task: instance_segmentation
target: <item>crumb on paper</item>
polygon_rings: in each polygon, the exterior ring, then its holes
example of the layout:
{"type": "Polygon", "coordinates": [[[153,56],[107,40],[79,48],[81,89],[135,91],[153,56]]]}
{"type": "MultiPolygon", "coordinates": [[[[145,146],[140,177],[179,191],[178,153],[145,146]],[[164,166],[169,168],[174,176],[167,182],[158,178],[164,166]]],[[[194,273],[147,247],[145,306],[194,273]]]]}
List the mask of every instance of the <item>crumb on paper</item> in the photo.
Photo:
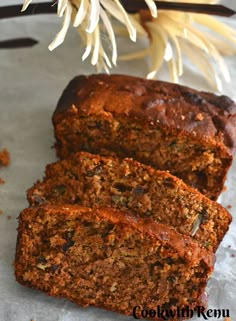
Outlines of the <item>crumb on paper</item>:
{"type": "Polygon", "coordinates": [[[12,216],[11,215],[7,215],[7,219],[10,220],[11,220],[12,216]]]}
{"type": "Polygon", "coordinates": [[[3,212],[0,208],[0,216],[3,212]]]}
{"type": "Polygon", "coordinates": [[[6,148],[2,148],[4,149],[0,150],[0,166],[4,166],[5,167],[9,165],[10,161],[10,155],[7,149],[6,148]]]}
{"type": "Polygon", "coordinates": [[[226,207],[227,209],[231,209],[233,207],[231,205],[227,205],[226,207]]]}
{"type": "Polygon", "coordinates": [[[5,182],[0,176],[0,185],[5,184],[5,182]]]}

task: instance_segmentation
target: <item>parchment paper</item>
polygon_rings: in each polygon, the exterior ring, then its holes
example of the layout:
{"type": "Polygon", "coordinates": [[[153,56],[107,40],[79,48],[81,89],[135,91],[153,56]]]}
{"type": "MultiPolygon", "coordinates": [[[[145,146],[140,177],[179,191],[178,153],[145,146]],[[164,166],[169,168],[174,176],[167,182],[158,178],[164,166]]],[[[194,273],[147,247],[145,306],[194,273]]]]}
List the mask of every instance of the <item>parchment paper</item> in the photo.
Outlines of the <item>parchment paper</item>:
{"type": "MultiPolygon", "coordinates": [[[[38,179],[42,179],[44,170],[46,164],[56,160],[55,151],[51,148],[54,142],[51,116],[58,99],[67,83],[77,74],[89,74],[95,71],[88,62],[82,63],[81,57],[83,50],[75,30],[71,29],[64,44],[52,53],[48,51],[47,46],[60,27],[61,21],[56,17],[49,15],[4,20],[0,22],[0,40],[18,37],[33,37],[41,41],[38,46],[29,49],[7,50],[0,50],[0,148],[7,147],[11,155],[11,165],[7,168],[0,169],[0,176],[7,182],[0,186],[0,209],[4,212],[0,216],[0,321],[75,321],[91,321],[100,320],[109,321],[134,320],[133,317],[127,317],[96,308],[89,308],[83,309],[63,299],[57,299],[45,296],[42,292],[26,288],[16,283],[12,264],[14,259],[16,239],[17,217],[20,211],[27,206],[25,191],[38,179]]],[[[236,172],[236,161],[228,174],[227,189],[218,200],[225,206],[232,205],[230,211],[234,218],[229,231],[217,252],[217,259],[212,277],[208,284],[207,291],[209,295],[209,308],[229,309],[232,320],[236,320],[236,172]]],[[[143,76],[147,75],[147,67],[143,61],[139,60],[127,63],[120,62],[119,67],[111,72],[143,76]]],[[[203,78],[195,73],[191,65],[188,65],[181,82],[198,89],[211,90],[203,78]]],[[[230,68],[232,79],[231,84],[224,84],[223,93],[230,96],[236,100],[235,84],[236,78],[236,57],[226,58],[230,68]]],[[[128,48],[133,49],[134,45],[127,40],[119,39],[118,44],[121,52],[126,52],[128,48]]],[[[167,72],[164,67],[159,75],[159,79],[168,80],[167,72]]],[[[227,6],[235,7],[235,1],[224,1],[227,6]]],[[[1,1],[0,5],[14,3],[17,1],[1,1]]],[[[236,19],[231,19],[230,23],[236,28],[236,19]]],[[[194,317],[193,321],[205,319],[194,317]]]]}

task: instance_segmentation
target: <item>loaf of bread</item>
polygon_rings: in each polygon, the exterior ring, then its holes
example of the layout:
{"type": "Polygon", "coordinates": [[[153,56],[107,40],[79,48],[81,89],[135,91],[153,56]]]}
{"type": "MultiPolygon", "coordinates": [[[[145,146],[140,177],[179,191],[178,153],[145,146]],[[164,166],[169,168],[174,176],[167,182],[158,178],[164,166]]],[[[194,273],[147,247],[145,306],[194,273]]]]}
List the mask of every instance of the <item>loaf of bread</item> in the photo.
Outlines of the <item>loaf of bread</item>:
{"type": "Polygon", "coordinates": [[[187,184],[196,188],[211,199],[216,199],[222,190],[227,171],[231,164],[236,145],[236,104],[226,96],[217,96],[210,93],[200,92],[180,85],[122,75],[103,75],[79,76],[70,82],[59,101],[53,116],[53,121],[55,132],[57,153],[62,158],[68,157],[71,153],[83,150],[93,153],[115,155],[122,157],[131,157],[158,169],[168,170],[173,174],[183,179],[187,184]]]}
{"type": "Polygon", "coordinates": [[[31,189],[29,189],[27,194],[30,205],[38,205],[44,203],[57,204],[78,204],[89,208],[104,207],[108,206],[122,210],[128,211],[139,217],[149,217],[160,223],[175,227],[178,232],[184,234],[191,236],[200,242],[205,247],[215,251],[228,229],[231,219],[230,214],[221,206],[214,201],[210,200],[194,189],[189,187],[181,180],[164,171],[159,171],[132,159],[120,159],[115,157],[95,155],[84,152],[79,152],[74,154],[69,158],[46,166],[45,178],[42,182],[38,181],[31,189]]]}
{"type": "MultiPolygon", "coordinates": [[[[198,305],[203,305],[204,290],[208,279],[212,272],[214,261],[214,255],[210,252],[199,247],[198,243],[189,237],[181,235],[166,225],[158,224],[149,219],[143,219],[111,209],[98,209],[94,210],[66,204],[62,206],[45,206],[28,208],[20,214],[19,219],[18,236],[15,263],[15,273],[17,281],[26,286],[45,291],[49,295],[66,298],[82,306],[93,305],[132,316],[134,308],[138,306],[147,309],[155,309],[159,306],[166,309],[172,309],[175,314],[177,309],[187,308],[192,309],[198,305]]],[[[177,315],[171,319],[177,321],[177,315]]]]}

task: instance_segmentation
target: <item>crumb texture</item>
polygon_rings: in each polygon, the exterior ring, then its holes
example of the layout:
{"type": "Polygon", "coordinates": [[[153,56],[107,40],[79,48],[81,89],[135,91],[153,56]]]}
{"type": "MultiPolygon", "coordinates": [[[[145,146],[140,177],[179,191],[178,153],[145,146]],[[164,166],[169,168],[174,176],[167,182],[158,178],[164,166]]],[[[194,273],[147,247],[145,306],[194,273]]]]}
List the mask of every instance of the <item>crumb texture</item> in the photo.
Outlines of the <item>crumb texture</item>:
{"type": "Polygon", "coordinates": [[[18,237],[15,264],[15,272],[17,280],[24,285],[42,290],[53,296],[65,297],[82,306],[93,305],[130,315],[134,307],[138,305],[151,308],[159,305],[165,308],[172,308],[188,306],[193,308],[201,301],[207,281],[213,269],[214,256],[209,251],[201,249],[197,243],[187,236],[183,237],[174,230],[166,226],[136,218],[129,214],[122,213],[109,209],[101,209],[93,210],[78,206],[67,205],[62,206],[44,206],[26,209],[21,214],[19,218],[18,237]]]}
{"type": "Polygon", "coordinates": [[[44,180],[35,184],[27,193],[30,205],[39,205],[44,203],[55,204],[78,204],[83,206],[92,208],[108,206],[123,211],[128,211],[139,217],[149,217],[157,222],[169,225],[175,227],[179,233],[189,235],[200,241],[203,247],[210,249],[216,250],[225,233],[228,229],[231,218],[230,214],[217,203],[208,199],[195,190],[189,187],[180,180],[166,172],[156,170],[148,166],[128,158],[124,159],[119,159],[115,157],[102,156],[81,152],[75,154],[70,158],[51,164],[47,166],[44,180]]]}

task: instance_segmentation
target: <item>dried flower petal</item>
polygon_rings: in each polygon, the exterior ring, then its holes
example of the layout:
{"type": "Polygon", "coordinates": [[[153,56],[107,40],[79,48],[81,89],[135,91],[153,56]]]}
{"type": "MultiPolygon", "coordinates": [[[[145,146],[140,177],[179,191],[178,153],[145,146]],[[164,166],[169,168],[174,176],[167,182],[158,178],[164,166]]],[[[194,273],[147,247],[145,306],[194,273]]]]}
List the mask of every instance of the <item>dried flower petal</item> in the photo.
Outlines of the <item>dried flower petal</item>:
{"type": "Polygon", "coordinates": [[[92,65],[96,65],[98,61],[99,57],[99,50],[100,42],[99,29],[100,28],[96,27],[94,33],[94,49],[92,57],[91,62],[92,65]]]}
{"type": "Polygon", "coordinates": [[[65,11],[68,4],[68,0],[58,0],[57,11],[57,15],[60,17],[62,17],[65,11]]]}
{"type": "Polygon", "coordinates": [[[66,8],[65,15],[62,28],[61,29],[52,42],[48,47],[50,51],[54,50],[57,47],[61,44],[62,44],[64,40],[68,29],[70,25],[71,20],[72,8],[71,4],[68,1],[68,4],[66,8]]]}
{"type": "Polygon", "coordinates": [[[88,8],[89,4],[87,0],[81,0],[81,2],[79,8],[75,17],[73,25],[74,27],[78,27],[83,21],[86,15],[88,8]]]}
{"type": "Polygon", "coordinates": [[[89,33],[87,33],[87,42],[85,51],[82,57],[82,61],[84,61],[89,55],[92,49],[92,35],[89,33]]]}
{"type": "Polygon", "coordinates": [[[151,0],[145,0],[146,3],[149,8],[150,11],[152,16],[155,18],[157,17],[157,9],[155,1],[151,0]]]}
{"type": "Polygon", "coordinates": [[[108,34],[111,41],[112,49],[112,61],[114,65],[116,65],[117,59],[117,48],[114,31],[113,30],[112,25],[105,11],[101,8],[100,10],[100,14],[103,22],[108,34]]]}
{"type": "MultiPolygon", "coordinates": [[[[98,24],[99,20],[100,11],[100,7],[99,0],[90,0],[90,9],[88,14],[88,18],[89,24],[86,30],[89,34],[90,33],[94,32],[98,24]]],[[[95,41],[97,41],[96,39],[95,41]]]]}
{"type": "Polygon", "coordinates": [[[22,12],[26,10],[31,2],[33,1],[31,0],[24,0],[23,5],[21,10],[22,12]]]}

